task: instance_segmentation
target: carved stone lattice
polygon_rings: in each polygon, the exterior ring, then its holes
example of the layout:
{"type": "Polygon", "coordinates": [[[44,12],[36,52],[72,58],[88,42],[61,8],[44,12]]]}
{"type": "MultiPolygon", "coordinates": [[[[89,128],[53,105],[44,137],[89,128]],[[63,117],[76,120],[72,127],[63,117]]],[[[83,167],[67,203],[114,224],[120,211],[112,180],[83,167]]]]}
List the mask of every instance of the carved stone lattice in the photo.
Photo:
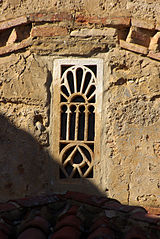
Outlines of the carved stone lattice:
{"type": "MultiPolygon", "coordinates": [[[[55,117],[57,120],[58,126],[55,132],[58,137],[56,141],[58,140],[57,146],[58,148],[56,155],[58,157],[60,166],[59,171],[59,178],[80,178],[82,177],[93,178],[94,174],[94,167],[93,169],[95,153],[96,131],[97,126],[96,125],[97,105],[98,95],[97,79],[98,71],[97,66],[94,59],[91,65],[89,61],[85,62],[89,64],[79,64],[79,60],[71,60],[69,64],[58,64],[58,71],[55,75],[54,88],[55,89],[54,96],[54,101],[53,103],[57,109],[59,115],[55,117]]],[[[55,60],[58,61],[65,61],[63,60],[55,60]]]]}

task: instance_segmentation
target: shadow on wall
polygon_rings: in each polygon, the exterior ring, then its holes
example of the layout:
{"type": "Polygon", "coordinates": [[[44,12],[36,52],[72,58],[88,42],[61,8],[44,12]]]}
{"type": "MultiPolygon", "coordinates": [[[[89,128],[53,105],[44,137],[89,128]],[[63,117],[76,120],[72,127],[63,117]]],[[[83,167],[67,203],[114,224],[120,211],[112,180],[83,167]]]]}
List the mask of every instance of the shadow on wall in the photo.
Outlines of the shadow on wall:
{"type": "Polygon", "coordinates": [[[55,170],[57,170],[59,165],[49,154],[49,152],[44,150],[44,149],[31,134],[28,133],[23,130],[16,128],[7,118],[0,114],[0,169],[1,167],[0,176],[0,201],[4,201],[9,199],[20,198],[28,196],[45,194],[49,194],[55,192],[76,189],[77,192],[81,186],[81,192],[86,192],[86,185],[90,190],[88,191],[97,195],[101,195],[100,191],[91,183],[86,179],[80,180],[82,185],[76,184],[73,178],[74,184],[73,189],[70,184],[65,184],[63,188],[63,182],[60,189],[56,182],[55,177],[56,173],[55,170]]]}

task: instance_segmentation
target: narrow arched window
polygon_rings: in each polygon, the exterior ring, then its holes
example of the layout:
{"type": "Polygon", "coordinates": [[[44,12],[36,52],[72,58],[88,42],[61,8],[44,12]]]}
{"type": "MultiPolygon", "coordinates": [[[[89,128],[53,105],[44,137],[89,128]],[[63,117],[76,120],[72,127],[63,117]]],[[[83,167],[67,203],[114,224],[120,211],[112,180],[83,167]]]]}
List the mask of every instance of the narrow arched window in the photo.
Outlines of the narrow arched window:
{"type": "Polygon", "coordinates": [[[58,159],[59,167],[59,178],[94,178],[94,166],[97,159],[95,158],[100,156],[100,121],[102,97],[102,72],[100,72],[101,60],[94,59],[88,60],[64,60],[55,60],[54,68],[53,107],[54,125],[53,146],[54,156],[58,159]]]}

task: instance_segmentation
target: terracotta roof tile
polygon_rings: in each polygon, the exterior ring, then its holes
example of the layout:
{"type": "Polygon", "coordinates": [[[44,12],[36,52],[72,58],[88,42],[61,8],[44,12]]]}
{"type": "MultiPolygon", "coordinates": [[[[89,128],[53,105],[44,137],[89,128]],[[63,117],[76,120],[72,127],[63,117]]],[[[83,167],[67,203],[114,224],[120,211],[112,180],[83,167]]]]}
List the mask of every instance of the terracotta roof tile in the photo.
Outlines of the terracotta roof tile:
{"type": "Polygon", "coordinates": [[[68,192],[65,194],[55,194],[47,196],[42,196],[19,199],[0,204],[0,239],[12,238],[25,239],[27,238],[32,239],[90,239],[124,239],[131,239],[135,238],[140,239],[156,239],[160,238],[160,216],[146,212],[148,211],[142,207],[123,205],[116,200],[108,198],[95,196],[76,192],[68,192]]]}
{"type": "Polygon", "coordinates": [[[108,201],[104,203],[103,203],[101,207],[107,209],[119,210],[123,210],[122,205],[118,202],[116,200],[114,201],[108,201]]]}
{"type": "Polygon", "coordinates": [[[63,227],[68,226],[70,226],[76,228],[78,230],[80,230],[81,222],[79,218],[74,215],[68,215],[70,216],[65,216],[58,221],[55,227],[55,229],[56,231],[63,227]]]}
{"type": "Polygon", "coordinates": [[[9,211],[15,209],[16,207],[16,206],[10,203],[1,203],[0,206],[0,213],[5,211],[9,211]]]}
{"type": "Polygon", "coordinates": [[[125,233],[124,239],[135,239],[133,238],[140,239],[146,239],[147,238],[146,235],[142,229],[138,227],[133,227],[129,229],[128,232],[125,233]]]}
{"type": "Polygon", "coordinates": [[[48,221],[47,221],[43,218],[40,216],[36,216],[34,219],[24,223],[21,228],[21,231],[23,231],[28,228],[32,227],[33,228],[37,228],[42,231],[46,234],[49,234],[49,225],[48,221]]]}
{"type": "Polygon", "coordinates": [[[52,194],[54,195],[44,196],[46,195],[42,196],[30,197],[30,198],[28,197],[20,199],[10,201],[10,203],[14,202],[23,207],[31,207],[38,206],[51,203],[55,202],[59,200],[58,195],[52,194]]]}
{"type": "Polygon", "coordinates": [[[146,213],[140,212],[135,212],[135,213],[131,215],[131,218],[141,221],[147,222],[148,223],[155,224],[160,223],[160,216],[158,216],[146,213]]]}
{"type": "Polygon", "coordinates": [[[47,239],[46,235],[39,229],[37,228],[28,228],[28,229],[21,233],[18,237],[18,239],[47,239]]]}
{"type": "Polygon", "coordinates": [[[7,238],[11,230],[11,226],[7,225],[7,223],[5,223],[1,218],[0,227],[0,237],[1,239],[1,235],[5,235],[7,238]]]}
{"type": "Polygon", "coordinates": [[[148,212],[148,213],[156,215],[160,215],[160,208],[156,208],[146,207],[145,208],[148,212]]]}
{"type": "Polygon", "coordinates": [[[8,239],[8,235],[7,235],[3,232],[0,230],[0,238],[3,239],[8,239]]]}
{"type": "Polygon", "coordinates": [[[102,216],[100,217],[94,221],[90,229],[91,232],[96,230],[97,228],[102,227],[108,227],[110,224],[110,220],[104,216],[102,216]]]}
{"type": "Polygon", "coordinates": [[[81,235],[80,231],[71,226],[66,226],[62,228],[61,229],[54,233],[53,234],[50,238],[51,239],[79,239],[80,237],[80,233],[81,235]]]}
{"type": "Polygon", "coordinates": [[[95,239],[99,238],[108,239],[115,239],[115,234],[112,229],[106,227],[102,228],[104,227],[99,227],[101,228],[98,228],[94,231],[92,232],[88,238],[89,239],[95,239]]]}
{"type": "Polygon", "coordinates": [[[64,213],[60,215],[63,216],[65,215],[66,216],[72,215],[76,215],[78,211],[78,208],[80,208],[76,205],[72,206],[64,213]]]}

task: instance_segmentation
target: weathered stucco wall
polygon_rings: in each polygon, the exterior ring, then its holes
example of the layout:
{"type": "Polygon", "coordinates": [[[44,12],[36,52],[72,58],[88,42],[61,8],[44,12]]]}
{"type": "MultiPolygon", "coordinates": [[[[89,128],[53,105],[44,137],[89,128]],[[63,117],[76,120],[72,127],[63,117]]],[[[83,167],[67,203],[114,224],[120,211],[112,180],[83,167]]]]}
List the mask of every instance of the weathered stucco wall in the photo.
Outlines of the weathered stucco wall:
{"type": "Polygon", "coordinates": [[[0,5],[1,3],[1,14],[0,19],[3,20],[9,18],[26,14],[35,12],[39,12],[43,10],[48,11],[68,11],[76,14],[82,12],[85,14],[97,15],[102,16],[119,14],[120,15],[130,15],[142,18],[143,19],[149,19],[147,20],[155,19],[159,20],[159,16],[160,4],[159,0],[66,0],[68,1],[62,0],[50,0],[42,1],[34,0],[36,1],[28,0],[1,0],[0,5]]]}
{"type": "Polygon", "coordinates": [[[160,113],[160,85],[159,18],[158,14],[160,7],[159,1],[97,1],[44,1],[13,1],[1,1],[0,30],[0,83],[0,123],[1,127],[0,136],[0,163],[1,167],[0,178],[0,199],[4,200],[28,195],[32,195],[67,189],[84,190],[84,181],[79,186],[68,184],[60,189],[56,186],[54,171],[59,164],[52,157],[52,128],[57,127],[51,123],[54,110],[51,106],[52,97],[53,69],[54,59],[61,58],[95,58],[102,58],[104,63],[103,98],[101,145],[101,159],[96,167],[99,172],[99,177],[87,183],[88,190],[94,192],[100,190],[110,197],[116,198],[123,203],[158,206],[160,201],[159,161],[160,139],[160,123],[159,119],[160,113]]]}

